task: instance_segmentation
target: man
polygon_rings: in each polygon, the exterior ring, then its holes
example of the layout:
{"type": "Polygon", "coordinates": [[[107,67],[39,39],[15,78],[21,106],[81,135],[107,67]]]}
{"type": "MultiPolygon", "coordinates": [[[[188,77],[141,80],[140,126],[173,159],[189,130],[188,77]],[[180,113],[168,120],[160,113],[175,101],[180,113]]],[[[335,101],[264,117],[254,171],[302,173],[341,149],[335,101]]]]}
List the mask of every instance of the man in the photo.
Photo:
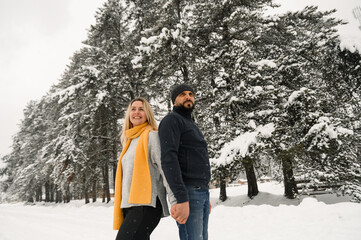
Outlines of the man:
{"type": "Polygon", "coordinates": [[[192,119],[191,114],[194,108],[195,100],[195,93],[191,86],[184,84],[173,86],[171,93],[171,97],[173,105],[173,111],[162,120],[159,126],[159,133],[161,148],[161,163],[163,171],[172,193],[175,199],[171,204],[171,215],[177,222],[179,230],[179,235],[181,240],[208,240],[208,216],[210,212],[209,194],[210,166],[207,148],[207,144],[202,133],[192,119]]]}

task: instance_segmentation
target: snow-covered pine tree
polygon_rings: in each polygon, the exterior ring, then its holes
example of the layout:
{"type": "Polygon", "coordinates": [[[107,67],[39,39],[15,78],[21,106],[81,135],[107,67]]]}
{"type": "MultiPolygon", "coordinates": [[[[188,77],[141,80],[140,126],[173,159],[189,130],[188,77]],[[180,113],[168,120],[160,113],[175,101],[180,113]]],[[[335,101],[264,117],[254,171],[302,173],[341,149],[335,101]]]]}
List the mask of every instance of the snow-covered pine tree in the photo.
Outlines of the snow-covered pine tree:
{"type": "MultiPolygon", "coordinates": [[[[201,111],[198,117],[208,139],[211,158],[217,158],[224,143],[231,141],[235,137],[248,130],[248,113],[255,111],[259,104],[255,99],[255,93],[258,89],[253,77],[247,79],[251,72],[250,65],[255,61],[257,53],[252,50],[252,45],[260,34],[262,23],[261,10],[271,1],[254,1],[250,2],[234,1],[229,1],[221,3],[217,1],[209,1],[203,6],[195,6],[193,15],[197,26],[190,27],[195,31],[194,35],[197,52],[197,66],[196,77],[197,84],[200,88],[200,107],[201,111]],[[251,97],[245,100],[245,96],[251,97]]],[[[253,169],[254,159],[238,157],[239,161],[235,160],[233,164],[228,164],[227,167],[215,165],[213,172],[216,181],[224,182],[226,178],[233,179],[239,176],[239,171],[232,171],[243,165],[248,177],[250,186],[248,195],[253,198],[258,192],[256,178],[253,169]]],[[[224,195],[226,190],[222,188],[222,192],[224,195]]],[[[220,196],[222,200],[227,196],[220,196]]]]}
{"type": "Polygon", "coordinates": [[[324,101],[327,105],[329,114],[329,118],[319,118],[317,122],[310,130],[307,135],[307,145],[309,157],[306,163],[307,169],[302,171],[312,178],[314,182],[325,181],[330,185],[337,186],[341,183],[343,184],[342,189],[347,193],[353,195],[355,201],[360,201],[360,181],[361,163],[359,146],[360,140],[360,128],[359,121],[360,117],[361,69],[361,56],[359,51],[350,46],[343,48],[338,41],[333,41],[328,51],[323,60],[325,63],[322,67],[322,75],[325,82],[323,89],[332,95],[324,101]]]}
{"type": "MultiPolygon", "coordinates": [[[[157,104],[155,110],[157,116],[164,116],[164,102],[170,110],[169,89],[174,83],[185,82],[192,84],[197,90],[197,106],[194,117],[207,138],[211,158],[216,159],[225,153],[222,149],[226,146],[236,144],[229,153],[229,161],[213,168],[213,179],[221,181],[223,187],[226,180],[236,178],[243,168],[250,170],[250,197],[257,193],[256,177],[258,169],[267,172],[268,164],[273,161],[283,165],[286,195],[291,198],[295,196],[294,170],[300,173],[316,171],[333,172],[333,177],[348,182],[350,192],[358,195],[360,179],[360,52],[341,49],[334,27],[341,22],[328,17],[333,12],[319,12],[315,7],[308,7],[302,11],[271,17],[262,16],[262,7],[273,4],[270,0],[248,1],[132,1],[108,0],[96,15],[97,23],[92,26],[84,47],[75,53],[70,64],[59,81],[40,102],[30,104],[32,110],[26,113],[19,132],[14,138],[13,151],[4,158],[6,166],[0,173],[9,176],[1,183],[4,189],[16,190],[21,200],[41,200],[45,188],[45,199],[67,202],[74,198],[84,198],[88,203],[91,193],[94,201],[98,191],[103,190],[103,199],[109,201],[109,167],[115,170],[116,160],[120,150],[118,135],[125,108],[133,97],[142,96],[157,104]],[[338,138],[331,138],[324,130],[328,128],[354,134],[338,134],[338,138]],[[251,141],[241,145],[236,141],[245,136],[251,141]],[[340,174],[347,169],[352,169],[351,174],[340,174]],[[15,188],[24,183],[29,188],[15,188]],[[324,127],[314,131],[322,122],[324,127]],[[267,126],[268,130],[262,133],[261,129],[267,126]],[[239,150],[244,145],[247,149],[239,150]]],[[[222,187],[222,199],[226,199],[226,189],[222,187]]]]}
{"type": "Polygon", "coordinates": [[[49,169],[47,163],[41,157],[43,153],[43,149],[42,149],[46,142],[45,136],[48,123],[46,117],[46,112],[44,108],[46,105],[43,100],[39,101],[30,101],[24,111],[24,117],[21,122],[19,132],[14,136],[13,141],[12,152],[4,158],[6,166],[3,172],[6,175],[5,184],[8,199],[13,200],[21,199],[21,200],[30,202],[42,200],[42,188],[49,178],[49,169]]]}
{"type": "MultiPolygon", "coordinates": [[[[324,59],[337,58],[335,53],[340,43],[337,37],[335,27],[342,22],[328,17],[334,11],[324,12],[319,12],[316,7],[307,7],[302,11],[278,16],[270,26],[264,36],[269,42],[266,53],[270,54],[277,60],[278,70],[274,77],[276,89],[278,89],[278,100],[281,111],[278,117],[278,125],[274,141],[275,155],[283,164],[284,178],[286,196],[293,198],[297,192],[293,176],[293,168],[299,169],[303,161],[307,161],[307,148],[304,144],[306,134],[317,123],[320,118],[335,116],[337,109],[334,91],[330,87],[330,78],[323,74],[327,72],[334,72],[339,71],[339,64],[334,65],[324,59]]],[[[337,118],[331,118],[335,124],[338,122],[337,118]]],[[[344,104],[343,101],[337,104],[344,104]]]]}

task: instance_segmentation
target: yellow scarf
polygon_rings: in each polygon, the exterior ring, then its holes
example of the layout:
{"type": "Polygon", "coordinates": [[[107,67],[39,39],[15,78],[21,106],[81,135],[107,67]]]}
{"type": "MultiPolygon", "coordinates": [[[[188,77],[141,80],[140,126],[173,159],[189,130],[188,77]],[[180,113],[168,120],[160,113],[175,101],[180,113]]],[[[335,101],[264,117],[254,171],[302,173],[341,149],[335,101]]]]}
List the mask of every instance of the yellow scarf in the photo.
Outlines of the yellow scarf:
{"type": "Polygon", "coordinates": [[[139,137],[135,152],[133,173],[131,186],[129,198],[129,203],[136,204],[151,204],[151,180],[149,167],[148,162],[148,137],[150,130],[154,130],[147,122],[143,124],[129,129],[125,133],[128,139],[123,149],[119,158],[116,175],[115,185],[114,208],[113,229],[117,231],[120,227],[124,219],[122,209],[120,208],[121,204],[122,182],[122,176],[121,161],[123,156],[127,150],[130,144],[132,139],[139,137]]]}

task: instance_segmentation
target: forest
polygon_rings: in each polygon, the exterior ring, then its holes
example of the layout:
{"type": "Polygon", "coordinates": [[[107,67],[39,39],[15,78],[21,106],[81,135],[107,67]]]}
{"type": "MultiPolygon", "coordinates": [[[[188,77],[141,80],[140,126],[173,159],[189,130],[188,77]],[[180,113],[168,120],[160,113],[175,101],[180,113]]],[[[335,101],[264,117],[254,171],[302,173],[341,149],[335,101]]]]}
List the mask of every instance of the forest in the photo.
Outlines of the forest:
{"type": "Polygon", "coordinates": [[[243,175],[247,178],[249,198],[258,194],[257,179],[267,177],[284,182],[285,197],[292,199],[298,195],[296,180],[300,178],[308,179],[312,183],[324,182],[341,184],[341,188],[357,202],[361,201],[361,58],[359,50],[340,47],[340,40],[336,27],[345,22],[331,17],[334,11],[319,11],[316,6],[308,6],[304,10],[275,15],[268,15],[266,9],[278,6],[271,0],[152,0],[109,0],[95,12],[96,23],[91,26],[82,47],[71,56],[71,61],[57,83],[39,100],[28,102],[18,131],[13,138],[12,149],[9,154],[2,157],[5,167],[1,169],[0,201],[25,201],[68,202],[74,199],[84,199],[85,203],[101,198],[105,202],[110,202],[118,158],[121,150],[120,133],[126,107],[133,98],[140,96],[150,100],[158,122],[171,110],[170,89],[174,84],[185,83],[192,85],[196,91],[196,106],[193,116],[206,138],[212,166],[212,183],[221,188],[220,200],[226,200],[226,185],[243,175]],[[250,141],[241,146],[228,147],[241,137],[250,141]]]}

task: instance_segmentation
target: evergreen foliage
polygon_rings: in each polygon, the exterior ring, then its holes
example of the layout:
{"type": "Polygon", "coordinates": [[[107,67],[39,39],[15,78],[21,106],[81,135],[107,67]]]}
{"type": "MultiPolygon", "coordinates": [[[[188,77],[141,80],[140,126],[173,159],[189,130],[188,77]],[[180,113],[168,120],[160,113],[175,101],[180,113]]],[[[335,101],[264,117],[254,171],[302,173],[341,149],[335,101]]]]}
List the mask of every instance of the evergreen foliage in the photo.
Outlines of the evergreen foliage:
{"type": "Polygon", "coordinates": [[[267,176],[285,181],[285,196],[292,199],[297,195],[296,178],[303,177],[315,182],[322,181],[341,183],[345,192],[353,195],[355,201],[361,201],[361,158],[360,154],[361,130],[361,52],[341,48],[335,27],[343,22],[330,17],[333,11],[321,12],[315,7],[307,7],[301,11],[268,17],[263,10],[274,5],[271,0],[241,1],[189,0],[157,0],[151,1],[109,0],[96,12],[96,24],[91,27],[83,47],[74,54],[59,82],[38,102],[32,101],[26,107],[19,131],[14,137],[11,153],[1,159],[7,164],[0,172],[5,177],[0,186],[8,200],[68,202],[72,199],[83,199],[87,202],[100,196],[109,203],[117,160],[121,148],[119,137],[124,112],[130,100],[138,96],[146,97],[152,104],[158,120],[172,109],[168,91],[174,83],[187,83],[193,85],[197,91],[194,118],[207,139],[212,165],[212,181],[221,186],[221,200],[226,200],[226,184],[236,179],[245,171],[249,186],[248,196],[252,197],[258,194],[257,177],[267,176]],[[228,146],[232,141],[253,136],[252,140],[229,150],[228,146]],[[265,126],[272,126],[273,131],[263,135],[259,129],[265,126]],[[229,156],[230,160],[225,161],[224,156],[229,156]]]}

